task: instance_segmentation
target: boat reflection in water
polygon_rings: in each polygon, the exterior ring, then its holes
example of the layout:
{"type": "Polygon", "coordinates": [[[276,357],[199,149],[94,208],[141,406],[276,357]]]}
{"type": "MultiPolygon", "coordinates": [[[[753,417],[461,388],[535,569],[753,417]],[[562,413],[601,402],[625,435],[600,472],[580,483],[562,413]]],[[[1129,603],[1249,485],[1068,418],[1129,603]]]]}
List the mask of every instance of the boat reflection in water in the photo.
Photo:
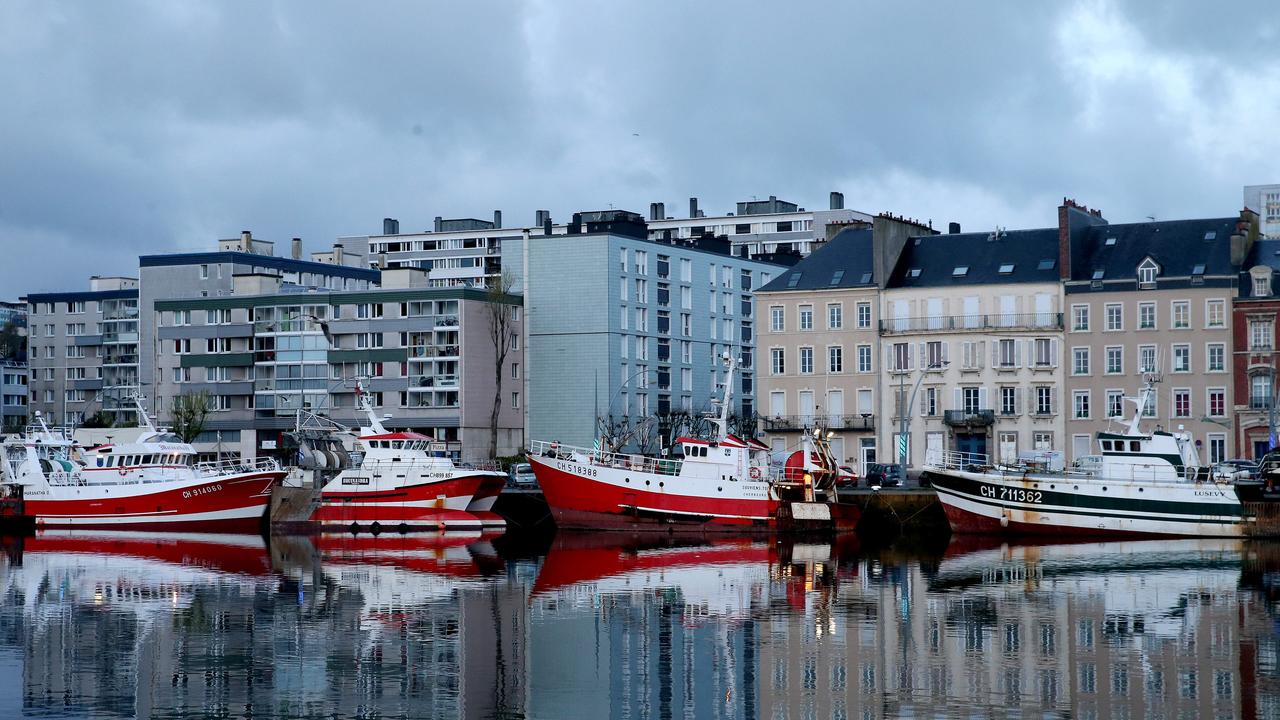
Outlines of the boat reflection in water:
{"type": "Polygon", "coordinates": [[[46,534],[8,541],[0,574],[0,675],[14,687],[0,696],[0,716],[84,717],[569,717],[878,718],[911,715],[1099,717],[1280,717],[1276,619],[1280,549],[1230,539],[1036,546],[950,546],[943,555],[861,548],[853,538],[812,542],[785,539],[717,540],[560,534],[548,549],[523,556],[499,551],[522,543],[470,535],[336,535],[262,541],[261,537],[46,534]]]}

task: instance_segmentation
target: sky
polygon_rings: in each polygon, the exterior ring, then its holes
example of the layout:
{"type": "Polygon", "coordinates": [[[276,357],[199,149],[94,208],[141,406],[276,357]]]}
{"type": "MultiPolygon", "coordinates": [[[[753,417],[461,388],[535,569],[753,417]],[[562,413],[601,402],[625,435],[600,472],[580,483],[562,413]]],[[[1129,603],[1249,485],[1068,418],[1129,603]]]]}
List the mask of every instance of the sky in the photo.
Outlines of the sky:
{"type": "Polygon", "coordinates": [[[1233,215],[1242,205],[1242,185],[1280,182],[1280,24],[1269,3],[1136,2],[807,2],[779,3],[565,0],[371,3],[169,0],[3,0],[0,7],[0,298],[87,288],[88,275],[135,275],[139,254],[206,250],[246,229],[287,251],[289,237],[302,237],[307,252],[324,249],[340,236],[379,233],[383,216],[399,218],[403,232],[430,229],[434,216],[490,218],[500,208],[506,226],[532,225],[538,208],[562,222],[574,211],[617,207],[645,213],[650,202],[665,202],[669,216],[686,212],[691,195],[709,215],[732,211],[735,201],[774,195],[810,208],[826,207],[828,191],[843,191],[848,208],[980,229],[1052,226],[1063,196],[1101,210],[1111,222],[1233,215]]]}

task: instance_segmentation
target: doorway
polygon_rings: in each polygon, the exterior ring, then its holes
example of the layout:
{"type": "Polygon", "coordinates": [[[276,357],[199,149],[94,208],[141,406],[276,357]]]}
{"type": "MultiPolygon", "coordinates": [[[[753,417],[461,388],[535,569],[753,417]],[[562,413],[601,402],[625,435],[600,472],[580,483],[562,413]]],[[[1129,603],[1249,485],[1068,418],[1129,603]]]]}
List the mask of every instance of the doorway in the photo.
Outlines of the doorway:
{"type": "Polygon", "coordinates": [[[956,447],[959,452],[974,455],[987,455],[987,437],[985,433],[957,433],[955,437],[956,439],[956,447]]]}

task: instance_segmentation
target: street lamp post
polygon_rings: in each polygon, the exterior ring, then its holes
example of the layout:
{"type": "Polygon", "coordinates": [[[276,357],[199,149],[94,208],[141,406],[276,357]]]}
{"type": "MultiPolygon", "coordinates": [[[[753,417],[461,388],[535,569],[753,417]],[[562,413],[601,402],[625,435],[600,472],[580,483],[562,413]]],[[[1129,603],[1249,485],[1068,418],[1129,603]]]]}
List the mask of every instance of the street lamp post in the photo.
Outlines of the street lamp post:
{"type": "Polygon", "coordinates": [[[905,393],[905,373],[900,374],[899,410],[900,432],[897,443],[899,463],[904,473],[907,466],[908,435],[910,428],[910,418],[907,411],[913,407],[916,395],[928,371],[944,368],[949,364],[945,361],[930,363],[922,369],[920,375],[915,382],[909,400],[905,393]]]}

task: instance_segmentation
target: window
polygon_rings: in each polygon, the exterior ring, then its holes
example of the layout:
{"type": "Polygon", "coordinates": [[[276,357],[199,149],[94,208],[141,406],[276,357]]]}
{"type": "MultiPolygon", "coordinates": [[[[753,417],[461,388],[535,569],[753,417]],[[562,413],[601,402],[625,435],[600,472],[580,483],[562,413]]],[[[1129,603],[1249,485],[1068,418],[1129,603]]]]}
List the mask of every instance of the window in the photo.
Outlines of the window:
{"type": "Polygon", "coordinates": [[[1090,418],[1090,392],[1087,390],[1078,390],[1073,392],[1073,415],[1074,419],[1084,419],[1086,420],[1090,418]]]}
{"type": "Polygon", "coordinates": [[[979,342],[973,341],[962,341],[962,369],[968,370],[981,368],[982,356],[983,350],[979,342]]]}
{"type": "Polygon", "coordinates": [[[1178,418],[1187,418],[1191,417],[1191,390],[1186,388],[1178,388],[1173,390],[1173,417],[1178,418]]]}
{"type": "Polygon", "coordinates": [[[518,333],[512,332],[509,336],[509,344],[511,350],[520,350],[520,337],[518,333]]]}
{"type": "Polygon", "coordinates": [[[1123,322],[1122,305],[1115,303],[1110,303],[1105,306],[1105,329],[1108,331],[1123,331],[1123,322]]]}
{"type": "Polygon", "coordinates": [[[1051,340],[1047,338],[1036,338],[1034,341],[1035,355],[1035,363],[1037,367],[1051,367],[1056,366],[1053,349],[1053,344],[1051,340]]]}
{"type": "Polygon", "coordinates": [[[1017,348],[1016,341],[1012,339],[1000,339],[997,346],[998,354],[998,367],[1003,368],[1014,368],[1017,364],[1017,348]]]}
{"type": "Polygon", "coordinates": [[[868,373],[872,372],[872,345],[857,345],[857,369],[859,373],[868,373]]]}
{"type": "Polygon", "coordinates": [[[828,373],[843,373],[843,364],[842,347],[838,345],[828,347],[828,373]]]}
{"type": "Polygon", "coordinates": [[[1191,346],[1186,344],[1176,344],[1172,346],[1173,355],[1172,372],[1177,373],[1187,373],[1191,372],[1191,346]]]}
{"type": "Polygon", "coordinates": [[[511,394],[511,403],[510,405],[511,409],[519,409],[520,405],[520,393],[517,391],[513,391],[511,394]]]}
{"type": "MultiPolygon", "coordinates": [[[[692,264],[691,259],[685,258],[680,259],[680,280],[683,282],[692,282],[692,264]]],[[[624,267],[625,265],[625,256],[624,258],[624,267]]]]}
{"type": "Polygon", "coordinates": [[[1151,258],[1147,258],[1137,267],[1137,274],[1140,288],[1149,288],[1155,286],[1159,270],[1158,266],[1151,258]]]}
{"type": "Polygon", "coordinates": [[[1035,388],[1036,406],[1036,415],[1053,415],[1053,388],[1049,386],[1038,386],[1035,388]]]}
{"type": "Polygon", "coordinates": [[[179,311],[174,311],[173,316],[173,324],[176,326],[184,326],[191,325],[191,310],[181,310],[179,311]]]}
{"type": "Polygon", "coordinates": [[[186,354],[191,352],[191,339],[174,339],[174,354],[186,354]]]}
{"type": "Polygon", "coordinates": [[[771,332],[783,332],[785,325],[784,319],[785,315],[784,308],[780,306],[770,306],[771,332]]]}
{"type": "Polygon", "coordinates": [[[1110,375],[1123,374],[1123,346],[1107,346],[1105,349],[1105,373],[1110,375]]]}
{"type": "Polygon", "coordinates": [[[1209,417],[1223,417],[1226,415],[1225,404],[1225,389],[1221,388],[1211,388],[1207,390],[1207,404],[1209,417]]]}
{"type": "Polygon", "coordinates": [[[689,287],[681,287],[680,289],[681,309],[692,309],[692,289],[689,287]]]}
{"type": "Polygon", "coordinates": [[[1266,409],[1270,408],[1272,395],[1271,382],[1271,377],[1267,374],[1256,374],[1251,377],[1250,386],[1250,408],[1255,410],[1260,409],[1266,409]]]}
{"type": "MultiPolygon", "coordinates": [[[[1212,463],[1218,463],[1226,460],[1226,435],[1222,433],[1210,433],[1208,436],[1209,452],[1209,461],[1212,463]]],[[[1228,673],[1226,676],[1229,682],[1231,676],[1228,673]]]]}
{"type": "Polygon", "coordinates": [[[843,325],[843,307],[841,303],[830,303],[827,305],[828,319],[828,329],[837,330],[841,329],[843,325]]]}
{"type": "Polygon", "coordinates": [[[1089,331],[1089,315],[1090,305],[1072,305],[1072,330],[1075,332],[1085,332],[1089,331]]]}
{"type": "Polygon", "coordinates": [[[1142,345],[1138,347],[1139,355],[1139,361],[1138,372],[1141,374],[1157,372],[1156,363],[1156,347],[1153,345],[1142,345]]]}
{"type": "Polygon", "coordinates": [[[1072,375],[1090,375],[1090,348],[1086,347],[1073,348],[1072,354],[1073,358],[1072,369],[1072,375]]]}
{"type": "Polygon", "coordinates": [[[926,344],[926,353],[927,367],[931,369],[936,369],[941,368],[946,361],[946,344],[940,341],[931,341],[926,344]]]}
{"type": "Polygon", "coordinates": [[[1225,301],[1221,299],[1212,299],[1206,301],[1206,328],[1220,328],[1225,327],[1225,301]]]}
{"type": "Polygon", "coordinates": [[[1225,344],[1221,343],[1210,343],[1206,345],[1206,366],[1207,372],[1225,372],[1225,344]]]}
{"type": "Polygon", "coordinates": [[[1156,315],[1156,304],[1153,302],[1143,302],[1138,305],[1139,314],[1138,329],[1143,330],[1155,329],[1157,324],[1156,315]]]}
{"type": "Polygon", "coordinates": [[[894,343],[892,350],[893,354],[893,365],[892,370],[897,371],[906,371],[911,369],[911,361],[910,344],[906,343],[894,343]]]}
{"type": "Polygon", "coordinates": [[[1106,410],[1108,418],[1117,418],[1123,416],[1123,391],[1110,389],[1106,391],[1106,410]]]}
{"type": "Polygon", "coordinates": [[[966,415],[970,415],[977,414],[981,409],[981,397],[982,395],[980,387],[969,386],[961,388],[962,398],[962,409],[966,415]]]}
{"type": "Polygon", "coordinates": [[[771,374],[776,375],[783,375],[785,372],[785,352],[783,348],[771,348],[771,374]]]}
{"type": "Polygon", "coordinates": [[[643,279],[635,279],[635,288],[634,301],[640,303],[647,303],[647,280],[643,279]]]}
{"type": "Polygon", "coordinates": [[[938,413],[938,389],[935,387],[927,387],[925,390],[921,411],[924,416],[936,416],[938,413]]]}
{"type": "Polygon", "coordinates": [[[813,374],[813,347],[801,347],[799,350],[799,360],[800,366],[798,371],[802,374],[813,374]]]}
{"type": "Polygon", "coordinates": [[[1012,416],[1017,414],[1017,388],[1013,387],[1001,387],[999,391],[1000,393],[1000,415],[1012,416]]]}
{"type": "Polygon", "coordinates": [[[209,266],[206,264],[200,264],[200,279],[205,280],[209,279],[209,266]]]}
{"type": "Polygon", "coordinates": [[[519,376],[520,368],[519,363],[513,362],[510,368],[510,375],[511,379],[519,379],[520,375],[519,376]]]}
{"type": "Polygon", "coordinates": [[[692,364],[692,350],[693,344],[689,341],[681,341],[681,362],[685,364],[692,364]]]}
{"type": "Polygon", "coordinates": [[[647,275],[647,252],[638,250],[634,252],[635,266],[635,274],[640,275],[647,275]]]}
{"type": "Polygon", "coordinates": [[[810,305],[801,305],[799,308],[799,329],[803,331],[813,330],[813,307],[810,305]]]}
{"type": "Polygon", "coordinates": [[[1255,276],[1253,279],[1253,288],[1252,297],[1267,297],[1271,294],[1270,290],[1271,280],[1270,276],[1255,276]]]}
{"type": "Polygon", "coordinates": [[[871,327],[872,323],[872,308],[870,303],[866,302],[859,302],[857,305],[857,327],[860,329],[867,329],[871,327]]]}
{"type": "Polygon", "coordinates": [[[681,323],[681,334],[687,337],[692,335],[692,330],[691,313],[681,313],[680,317],[681,323]]]}
{"type": "Polygon", "coordinates": [[[1249,319],[1249,347],[1250,351],[1270,351],[1273,345],[1272,336],[1272,322],[1268,320],[1254,319],[1249,319]]]}
{"type": "Polygon", "coordinates": [[[1174,301],[1172,304],[1172,329],[1190,329],[1190,303],[1187,301],[1174,301]]]}
{"type": "Polygon", "coordinates": [[[647,315],[647,308],[636,308],[636,316],[635,329],[640,332],[648,332],[647,315]]]}

